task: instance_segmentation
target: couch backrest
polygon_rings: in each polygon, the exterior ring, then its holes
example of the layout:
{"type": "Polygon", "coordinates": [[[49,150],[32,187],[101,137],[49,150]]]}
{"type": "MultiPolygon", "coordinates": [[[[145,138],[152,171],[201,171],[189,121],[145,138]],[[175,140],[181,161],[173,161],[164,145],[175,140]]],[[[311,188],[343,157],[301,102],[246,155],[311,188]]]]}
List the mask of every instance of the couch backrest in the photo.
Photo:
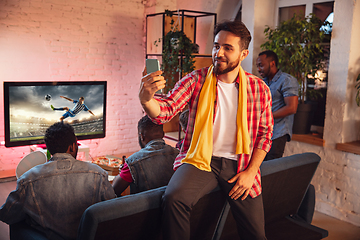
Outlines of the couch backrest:
{"type": "MultiPolygon", "coordinates": [[[[159,188],[102,202],[97,203],[89,207],[84,213],[80,223],[78,235],[78,240],[108,239],[106,240],[118,239],[123,240],[162,239],[161,234],[161,199],[166,187],[159,188]]],[[[313,153],[304,153],[265,162],[261,165],[265,220],[267,224],[292,214],[296,213],[319,163],[320,157],[313,153]]],[[[224,195],[219,188],[215,188],[212,192],[200,199],[198,203],[194,206],[191,216],[191,239],[196,240],[211,239],[214,233],[213,239],[232,239],[237,235],[235,222],[227,205],[224,204],[226,200],[224,195]],[[224,217],[219,219],[220,214],[224,217]]],[[[21,231],[21,229],[16,228],[16,231],[21,231]]]]}
{"type": "MultiPolygon", "coordinates": [[[[288,216],[296,213],[320,161],[320,157],[314,153],[303,153],[263,162],[261,166],[262,184],[262,191],[264,207],[265,223],[267,225],[280,219],[283,219],[288,216]]],[[[217,239],[223,240],[228,239],[237,234],[236,231],[236,224],[230,211],[224,214],[220,229],[218,229],[217,239]]]]}
{"type": "Polygon", "coordinates": [[[299,207],[311,182],[321,158],[317,155],[313,153],[303,153],[277,159],[276,161],[272,160],[264,162],[261,167],[262,175],[262,179],[263,197],[264,205],[265,223],[269,222],[297,213],[299,207]]]}
{"type": "MultiPolygon", "coordinates": [[[[84,213],[79,228],[78,240],[105,239],[129,239],[134,240],[139,239],[162,239],[161,234],[161,198],[166,188],[166,186],[148,191],[102,202],[90,206],[84,213]]],[[[296,213],[319,163],[320,157],[313,153],[304,153],[265,162],[261,165],[265,220],[266,224],[296,213]]],[[[224,195],[218,188],[204,197],[194,206],[191,217],[191,239],[211,239],[216,227],[217,222],[226,200],[224,195]]],[[[231,214],[225,212],[223,220],[219,222],[218,231],[214,237],[218,239],[221,234],[221,239],[236,235],[236,226],[231,214]]]]}
{"type": "MultiPolygon", "coordinates": [[[[166,187],[159,188],[102,202],[97,203],[89,207],[84,213],[80,223],[78,235],[78,240],[106,239],[108,240],[117,239],[125,240],[162,239],[161,232],[161,199],[166,187]]],[[[191,239],[196,240],[207,239],[211,239],[226,199],[219,188],[215,188],[212,192],[200,199],[198,203],[193,208],[191,218],[191,239]]]]}
{"type": "Polygon", "coordinates": [[[89,207],[84,213],[79,226],[78,236],[78,240],[105,239],[159,239],[160,227],[159,223],[161,214],[160,209],[161,197],[165,190],[165,186],[160,188],[140,193],[126,196],[97,203],[89,207]]]}

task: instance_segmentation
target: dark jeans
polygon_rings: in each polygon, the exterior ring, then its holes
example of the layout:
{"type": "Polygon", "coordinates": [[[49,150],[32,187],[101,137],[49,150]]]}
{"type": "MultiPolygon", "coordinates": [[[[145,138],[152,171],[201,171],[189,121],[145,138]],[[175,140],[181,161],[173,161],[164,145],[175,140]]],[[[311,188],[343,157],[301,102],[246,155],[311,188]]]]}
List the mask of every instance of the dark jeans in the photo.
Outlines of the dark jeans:
{"type": "Polygon", "coordinates": [[[264,160],[265,161],[274,159],[279,158],[281,158],[283,155],[286,143],[288,138],[288,134],[285,135],[276,139],[272,140],[272,145],[270,150],[267,154],[264,160]]]}
{"type": "Polygon", "coordinates": [[[237,171],[237,161],[223,158],[213,157],[211,164],[212,172],[203,171],[189,164],[183,164],[176,170],[169,183],[163,197],[162,208],[163,206],[163,224],[162,222],[164,240],[185,240],[190,238],[190,216],[192,207],[197,203],[200,198],[213,190],[218,184],[226,195],[231,208],[232,213],[237,223],[237,229],[241,239],[252,240],[262,240],[266,239],[264,227],[264,217],[262,195],[255,198],[247,197],[243,202],[240,198],[236,200],[231,199],[228,195],[235,183],[231,184],[226,181],[236,175],[237,171]]]}

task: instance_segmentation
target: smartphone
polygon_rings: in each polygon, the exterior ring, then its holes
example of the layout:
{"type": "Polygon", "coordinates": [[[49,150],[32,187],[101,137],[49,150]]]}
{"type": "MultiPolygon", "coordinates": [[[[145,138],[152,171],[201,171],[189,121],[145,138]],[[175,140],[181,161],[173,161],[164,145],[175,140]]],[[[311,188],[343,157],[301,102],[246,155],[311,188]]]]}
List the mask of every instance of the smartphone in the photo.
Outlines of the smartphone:
{"type": "Polygon", "coordinates": [[[159,69],[160,71],[160,65],[158,59],[146,59],[146,66],[147,74],[158,71],[159,69]]]}
{"type": "MultiPolygon", "coordinates": [[[[146,59],[146,68],[147,74],[158,71],[159,69],[160,71],[160,65],[158,59],[146,59]]],[[[161,94],[163,93],[163,89],[156,91],[156,94],[161,94]]]]}

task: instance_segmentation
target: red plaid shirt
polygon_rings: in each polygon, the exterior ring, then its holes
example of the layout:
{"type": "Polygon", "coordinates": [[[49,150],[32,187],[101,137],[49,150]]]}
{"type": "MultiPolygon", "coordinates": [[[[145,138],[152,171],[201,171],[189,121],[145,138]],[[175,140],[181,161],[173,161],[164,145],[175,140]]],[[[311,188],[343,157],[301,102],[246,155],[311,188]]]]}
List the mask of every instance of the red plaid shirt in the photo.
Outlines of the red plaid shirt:
{"type": "MultiPolygon", "coordinates": [[[[273,120],[271,108],[272,104],[270,91],[267,85],[259,78],[246,72],[247,80],[247,112],[248,126],[250,138],[250,148],[251,154],[238,154],[238,172],[245,170],[249,164],[252,154],[254,148],[258,148],[268,152],[272,143],[271,139],[273,131],[273,120]]],[[[182,148],[174,163],[174,170],[181,165],[181,160],[185,157],[189,147],[193,133],[199,95],[207,74],[208,68],[203,68],[198,70],[194,71],[178,81],[173,90],[164,98],[155,98],[159,103],[161,111],[160,115],[152,120],[158,124],[162,124],[169,121],[185,108],[186,104],[189,104],[189,115],[188,124],[182,148]]],[[[254,184],[250,192],[250,197],[257,197],[261,192],[261,178],[259,170],[255,178],[254,184]]],[[[236,87],[239,88],[239,77],[236,80],[236,87]]],[[[215,110],[217,107],[217,102],[215,102],[215,110]]]]}

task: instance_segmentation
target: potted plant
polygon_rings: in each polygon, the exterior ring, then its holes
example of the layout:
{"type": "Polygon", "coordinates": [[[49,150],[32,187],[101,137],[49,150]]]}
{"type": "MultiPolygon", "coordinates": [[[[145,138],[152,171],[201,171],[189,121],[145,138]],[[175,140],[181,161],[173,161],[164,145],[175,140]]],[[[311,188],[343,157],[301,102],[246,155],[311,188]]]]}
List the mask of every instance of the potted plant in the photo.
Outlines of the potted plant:
{"type": "MultiPolygon", "coordinates": [[[[281,23],[275,29],[271,29],[268,25],[264,30],[266,42],[260,46],[263,49],[273,50],[278,55],[279,61],[279,68],[283,71],[292,75],[299,81],[299,103],[297,115],[301,112],[303,107],[309,109],[312,105],[306,104],[309,98],[313,98],[321,92],[310,88],[308,88],[308,80],[314,81],[318,78],[319,72],[324,72],[326,56],[324,51],[325,47],[324,43],[330,39],[330,34],[322,29],[327,29],[323,26],[332,26],[329,22],[323,22],[313,14],[311,14],[305,18],[295,15],[290,19],[281,23]]],[[[310,131],[311,122],[307,121],[303,130],[297,132],[296,125],[296,117],[295,115],[294,126],[294,133],[305,133],[310,131]]],[[[311,113],[307,113],[307,117],[311,119],[311,113]]],[[[304,118],[299,121],[304,123],[304,118]]]]}
{"type": "MultiPolygon", "coordinates": [[[[170,24],[172,29],[163,37],[162,61],[161,68],[163,72],[163,75],[167,82],[163,92],[166,93],[173,88],[173,87],[178,80],[195,69],[194,62],[195,64],[193,53],[197,53],[198,45],[193,43],[186,35],[184,32],[178,29],[178,26],[172,18],[173,12],[166,10],[165,11],[166,16],[172,17],[170,24]]],[[[156,45],[162,40],[160,39],[154,43],[156,45]]]]}

